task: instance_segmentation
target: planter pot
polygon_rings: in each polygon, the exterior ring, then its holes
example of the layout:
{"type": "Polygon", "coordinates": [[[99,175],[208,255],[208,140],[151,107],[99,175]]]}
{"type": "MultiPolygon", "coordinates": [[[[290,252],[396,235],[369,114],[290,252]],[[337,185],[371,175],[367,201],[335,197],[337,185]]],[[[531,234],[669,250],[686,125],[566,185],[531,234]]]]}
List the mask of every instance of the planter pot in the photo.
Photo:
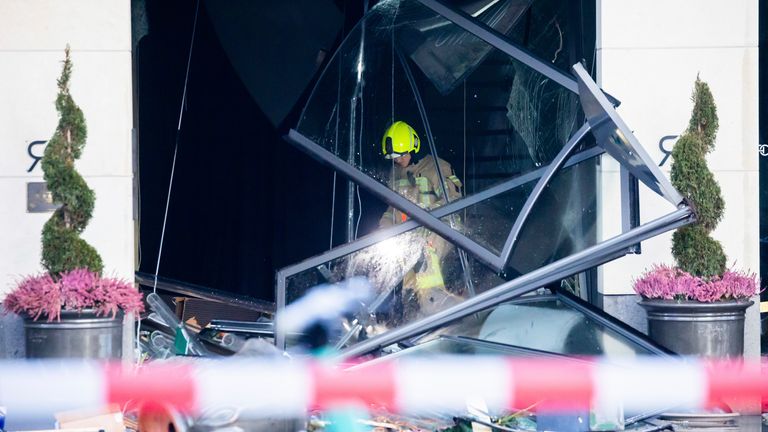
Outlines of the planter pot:
{"type": "Polygon", "coordinates": [[[738,357],[743,355],[745,310],[754,303],[748,300],[730,301],[707,303],[691,301],[657,300],[644,299],[638,303],[647,311],[648,327],[648,334],[654,341],[676,353],[683,355],[698,355],[710,357],[738,357]]]}
{"type": "Polygon", "coordinates": [[[61,321],[48,322],[43,318],[34,321],[29,318],[25,318],[24,323],[27,358],[80,358],[109,359],[120,358],[122,354],[122,330],[123,314],[119,313],[113,319],[111,316],[99,317],[92,311],[61,311],[61,321]]]}

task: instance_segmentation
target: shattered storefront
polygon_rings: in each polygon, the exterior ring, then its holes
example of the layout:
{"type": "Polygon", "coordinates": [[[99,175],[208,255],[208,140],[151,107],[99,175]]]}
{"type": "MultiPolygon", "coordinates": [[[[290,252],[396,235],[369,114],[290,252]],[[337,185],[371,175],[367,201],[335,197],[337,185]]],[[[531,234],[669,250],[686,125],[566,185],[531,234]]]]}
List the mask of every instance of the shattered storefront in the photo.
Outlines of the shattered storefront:
{"type": "MultiPolygon", "coordinates": [[[[450,2],[435,0],[392,0],[378,2],[350,32],[324,69],[286,140],[350,181],[348,208],[353,210],[362,190],[389,205],[377,229],[360,237],[360,215],[351,210],[345,215],[348,242],[283,269],[276,274],[277,315],[311,297],[315,286],[348,287],[362,276],[372,288],[372,295],[357,299],[343,313],[323,316],[324,340],[339,361],[358,357],[369,361],[357,367],[405,357],[450,354],[562,357],[605,356],[609,361],[642,355],[668,356],[668,352],[587,301],[590,269],[638,250],[642,241],[692,222],[693,212],[661,172],[614,109],[620,102],[598,87],[586,67],[578,60],[564,67],[563,31],[555,20],[545,27],[553,31],[522,47],[518,33],[531,0],[493,0],[450,2]],[[610,161],[620,166],[621,213],[601,215],[598,190],[600,164],[610,161]],[[665,216],[641,222],[638,212],[638,190],[642,188],[658,196],[668,206],[665,216]],[[387,131],[400,121],[409,126],[411,165],[399,165],[394,143],[387,140],[387,131]],[[435,181],[424,187],[419,175],[407,175],[411,166],[433,166],[435,181]],[[620,221],[621,230],[612,234],[599,229],[601,217],[620,221]]],[[[273,338],[278,350],[293,355],[305,354],[306,334],[266,322],[253,324],[219,322],[200,334],[214,339],[225,333],[273,338]]],[[[521,407],[519,412],[485,413],[498,430],[541,430],[557,426],[557,418],[529,416],[530,407],[521,407]]],[[[621,413],[613,412],[607,427],[647,427],[641,422],[658,414],[653,412],[621,413]]],[[[436,430],[454,422],[457,413],[444,413],[429,419],[398,419],[403,423],[436,430]]],[[[458,414],[459,420],[486,421],[468,414],[458,414]]],[[[577,413],[564,424],[591,413],[577,413]]]]}
{"type": "MultiPolygon", "coordinates": [[[[347,37],[323,73],[288,140],[407,216],[394,224],[283,270],[277,274],[278,310],[295,301],[313,286],[364,275],[374,286],[378,297],[352,318],[334,341],[346,356],[365,354],[412,339],[460,319],[486,319],[482,314],[503,303],[545,287],[562,296],[569,295],[559,287],[579,285],[579,273],[633,251],[640,241],[689,222],[692,212],[652,161],[614,109],[618,101],[601,91],[581,64],[574,64],[570,75],[515,45],[507,35],[531,3],[523,1],[474,2],[457,8],[438,1],[381,1],[347,37]],[[397,120],[411,124],[421,139],[419,157],[448,161],[450,165],[436,164],[440,180],[436,205],[427,207],[395,185],[396,163],[382,156],[382,133],[397,120]],[[620,215],[609,215],[626,221],[623,232],[609,238],[596,231],[596,165],[608,158],[618,161],[627,175],[622,176],[625,204],[620,215]],[[639,225],[631,204],[634,179],[669,202],[668,215],[639,225]],[[441,291],[424,294],[409,286],[410,275],[430,265],[423,251],[436,244],[440,246],[441,291]],[[467,135],[467,118],[512,130],[504,139],[484,140],[467,135]],[[487,177],[475,174],[461,183],[460,194],[451,200],[454,171],[468,177],[471,169],[495,174],[487,177]],[[486,105],[466,101],[484,97],[486,105]],[[495,89],[489,92],[472,91],[483,86],[495,89]]],[[[291,339],[278,334],[278,346],[290,346],[291,339]]]]}
{"type": "MultiPolygon", "coordinates": [[[[512,42],[511,32],[532,2],[515,0],[465,2],[455,6],[436,0],[380,1],[347,37],[319,79],[296,126],[288,133],[287,140],[391,206],[398,218],[357,239],[354,212],[348,215],[349,242],[277,272],[277,313],[302,299],[314,286],[346,282],[361,275],[372,285],[374,294],[331,325],[327,342],[338,350],[338,358],[365,356],[396,358],[434,354],[465,354],[543,356],[605,355],[610,358],[667,353],[635,331],[582,300],[585,271],[639,249],[639,242],[690,222],[693,214],[615,111],[618,101],[600,89],[581,63],[573,64],[568,74],[512,42]],[[383,131],[398,121],[411,126],[421,147],[410,154],[420,163],[432,159],[439,178],[430,203],[398,186],[404,170],[386,156],[388,142],[383,131]],[[622,231],[611,236],[598,231],[597,167],[608,158],[621,164],[622,213],[604,216],[622,220],[622,231]],[[648,188],[669,203],[667,215],[641,224],[637,214],[637,188],[648,188]],[[490,138],[471,133],[473,123],[507,131],[490,138]],[[438,268],[438,283],[420,287],[419,276],[438,268]]],[[[275,340],[279,349],[298,350],[299,337],[278,328],[275,340]]],[[[617,422],[630,426],[654,413],[629,413],[617,422]]],[[[533,424],[508,423],[519,428],[537,428],[533,424]]]]}

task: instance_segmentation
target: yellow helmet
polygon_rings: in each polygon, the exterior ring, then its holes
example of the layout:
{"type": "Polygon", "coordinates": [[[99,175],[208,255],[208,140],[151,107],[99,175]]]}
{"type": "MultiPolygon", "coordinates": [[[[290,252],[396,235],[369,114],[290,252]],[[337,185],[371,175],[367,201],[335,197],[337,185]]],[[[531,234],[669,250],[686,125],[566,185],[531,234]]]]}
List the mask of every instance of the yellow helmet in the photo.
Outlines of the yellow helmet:
{"type": "Polygon", "coordinates": [[[420,149],[420,140],[414,129],[409,125],[402,121],[397,121],[390,126],[385,133],[382,139],[382,153],[386,159],[391,159],[396,158],[410,152],[418,153],[420,149]]]}

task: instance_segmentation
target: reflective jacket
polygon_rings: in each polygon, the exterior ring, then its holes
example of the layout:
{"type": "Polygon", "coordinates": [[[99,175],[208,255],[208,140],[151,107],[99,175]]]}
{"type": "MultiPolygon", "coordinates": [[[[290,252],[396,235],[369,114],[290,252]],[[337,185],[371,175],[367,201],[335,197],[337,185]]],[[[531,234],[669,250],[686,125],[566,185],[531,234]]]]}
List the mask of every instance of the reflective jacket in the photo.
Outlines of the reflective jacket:
{"type": "MultiPolygon", "coordinates": [[[[446,204],[435,163],[435,158],[430,155],[404,168],[394,164],[394,172],[390,184],[390,188],[414,203],[427,210],[432,210],[446,204]]],[[[451,202],[461,197],[461,182],[455,175],[449,163],[439,158],[437,160],[440,166],[440,170],[445,179],[445,189],[451,202]]],[[[407,215],[394,207],[390,206],[380,219],[379,226],[383,228],[402,223],[408,219],[407,215]]]]}

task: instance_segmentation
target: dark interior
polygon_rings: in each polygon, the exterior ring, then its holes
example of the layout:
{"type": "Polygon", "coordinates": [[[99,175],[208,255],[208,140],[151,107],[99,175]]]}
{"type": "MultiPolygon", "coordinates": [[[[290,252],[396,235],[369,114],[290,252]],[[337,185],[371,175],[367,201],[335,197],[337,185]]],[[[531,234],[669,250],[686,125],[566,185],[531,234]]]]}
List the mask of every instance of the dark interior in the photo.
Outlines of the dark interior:
{"type": "MultiPolygon", "coordinates": [[[[340,176],[335,181],[334,227],[331,223],[334,182],[333,172],[282,140],[287,130],[295,126],[316,79],[345,35],[349,33],[363,13],[363,0],[328,1],[326,11],[302,8],[299,2],[279,2],[285,10],[282,24],[301,37],[276,38],[274,24],[243,26],[241,17],[231,27],[247,33],[222,35],[221,29],[233,15],[219,0],[208,0],[200,4],[190,64],[185,107],[178,140],[178,152],[158,274],[163,277],[270,301],[274,300],[274,275],[276,270],[346,242],[346,180],[340,176]],[[334,34],[327,46],[297,49],[303,57],[276,64],[274,44],[318,43],[317,31],[334,34]],[[304,72],[285,75],[283,82],[254,72],[264,67],[304,72]],[[231,48],[232,39],[242,41],[239,53],[231,48]],[[315,25],[320,16],[328,17],[326,26],[315,25]]],[[[146,0],[148,34],[139,40],[134,53],[135,62],[140,200],[140,272],[155,274],[193,26],[197,2],[146,0]]],[[[582,61],[593,72],[595,15],[593,1],[541,0],[533,2],[510,31],[512,40],[567,72],[571,64],[582,61]]],[[[451,94],[479,93],[488,104],[481,109],[488,114],[483,122],[469,122],[465,133],[492,146],[500,137],[516,133],[508,126],[499,128],[494,116],[504,119],[504,100],[494,98],[492,55],[477,69],[468,71],[466,83],[453,86],[451,94]]],[[[507,163],[480,155],[466,160],[450,160],[462,142],[437,136],[435,140],[448,150],[440,155],[453,164],[459,177],[478,188],[509,175],[507,163]]],[[[372,231],[386,205],[360,188],[358,235],[372,231]]],[[[436,119],[461,115],[461,100],[444,108],[443,112],[429,113],[436,119]]],[[[424,82],[420,87],[438,92],[424,82]]],[[[454,1],[458,7],[472,2],[454,1]]],[[[416,79],[427,80],[419,70],[416,79]]]]}

